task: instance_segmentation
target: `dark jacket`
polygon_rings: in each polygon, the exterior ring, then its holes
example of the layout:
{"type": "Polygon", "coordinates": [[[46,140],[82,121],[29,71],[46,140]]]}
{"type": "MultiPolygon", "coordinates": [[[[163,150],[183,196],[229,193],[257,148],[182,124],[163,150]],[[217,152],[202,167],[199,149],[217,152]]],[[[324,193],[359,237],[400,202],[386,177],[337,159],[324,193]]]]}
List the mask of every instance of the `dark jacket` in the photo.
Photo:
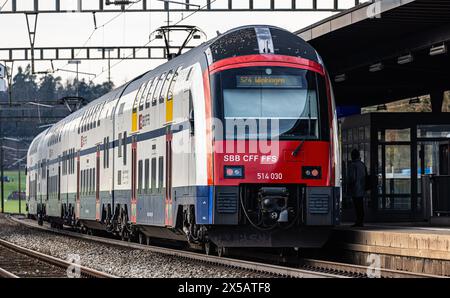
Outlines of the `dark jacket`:
{"type": "Polygon", "coordinates": [[[353,160],[350,164],[348,170],[348,186],[349,194],[353,197],[363,197],[365,194],[366,172],[367,173],[365,164],[360,160],[353,160]]]}

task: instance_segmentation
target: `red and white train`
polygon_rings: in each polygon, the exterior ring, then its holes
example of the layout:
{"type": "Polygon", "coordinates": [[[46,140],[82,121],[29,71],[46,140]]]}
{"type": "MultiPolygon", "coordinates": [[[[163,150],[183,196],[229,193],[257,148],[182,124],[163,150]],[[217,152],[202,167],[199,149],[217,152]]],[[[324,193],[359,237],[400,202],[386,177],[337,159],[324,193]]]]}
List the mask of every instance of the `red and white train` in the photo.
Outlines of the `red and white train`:
{"type": "Polygon", "coordinates": [[[138,236],[140,240],[153,237],[185,241],[204,245],[208,253],[214,245],[221,254],[228,247],[319,247],[326,241],[329,231],[339,220],[340,180],[336,114],[332,89],[326,70],[317,52],[300,37],[277,27],[259,25],[240,27],[223,34],[148,72],[96,100],[57,123],[36,137],[29,149],[27,163],[27,201],[29,214],[57,225],[77,225],[85,229],[102,229],[126,238],[138,236]]]}

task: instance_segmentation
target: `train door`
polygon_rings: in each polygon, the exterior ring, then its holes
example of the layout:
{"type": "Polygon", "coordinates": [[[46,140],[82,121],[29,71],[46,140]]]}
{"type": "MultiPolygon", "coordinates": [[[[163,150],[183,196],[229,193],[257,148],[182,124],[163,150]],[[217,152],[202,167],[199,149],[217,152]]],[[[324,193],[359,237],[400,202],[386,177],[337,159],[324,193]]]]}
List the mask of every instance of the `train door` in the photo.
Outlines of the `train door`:
{"type": "Polygon", "coordinates": [[[99,221],[100,221],[100,195],[100,145],[97,145],[96,152],[96,157],[95,176],[96,174],[95,181],[96,203],[96,220],[99,221]]]}
{"type": "Polygon", "coordinates": [[[77,179],[76,177],[77,182],[76,201],[76,208],[75,212],[76,218],[77,220],[80,216],[80,173],[80,151],[77,152],[76,161],[77,159],[76,163],[77,167],[76,172],[77,179]]]}
{"type": "Polygon", "coordinates": [[[34,179],[35,178],[33,182],[34,183],[33,192],[33,196],[35,201],[37,202],[38,200],[37,196],[38,190],[38,177],[37,170],[34,175],[34,179]]]}
{"type": "Polygon", "coordinates": [[[50,183],[49,170],[47,166],[46,166],[44,170],[46,171],[46,201],[50,200],[49,199],[50,183]]]}
{"type": "Polygon", "coordinates": [[[450,174],[449,170],[450,166],[450,160],[449,156],[450,148],[450,142],[442,142],[439,146],[439,175],[448,175],[450,174]]]}
{"type": "Polygon", "coordinates": [[[166,136],[166,160],[165,164],[166,170],[166,178],[165,185],[166,183],[165,194],[165,226],[173,226],[172,197],[172,134],[170,131],[166,136]]]}
{"type": "Polygon", "coordinates": [[[132,136],[132,162],[131,169],[132,173],[131,174],[131,221],[132,223],[136,223],[136,219],[137,199],[136,193],[137,183],[136,175],[137,169],[137,143],[136,136],[132,136]]]}
{"type": "MultiPolygon", "coordinates": [[[[61,190],[60,192],[61,186],[61,161],[58,164],[58,168],[57,185],[57,197],[59,203],[61,199],[61,190]]],[[[61,160],[62,159],[60,157],[59,160],[61,160]]]]}

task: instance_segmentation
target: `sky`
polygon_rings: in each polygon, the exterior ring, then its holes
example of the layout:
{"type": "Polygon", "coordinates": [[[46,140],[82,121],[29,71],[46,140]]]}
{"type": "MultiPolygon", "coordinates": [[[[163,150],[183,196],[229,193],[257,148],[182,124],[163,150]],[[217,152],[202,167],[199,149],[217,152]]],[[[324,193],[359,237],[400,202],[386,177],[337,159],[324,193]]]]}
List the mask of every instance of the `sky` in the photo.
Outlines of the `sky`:
{"type": "MultiPolygon", "coordinates": [[[[114,13],[96,13],[98,30],[95,30],[92,13],[39,14],[36,36],[35,47],[60,46],[80,46],[84,44],[88,46],[144,46],[149,40],[149,35],[159,27],[167,24],[167,13],[114,13]]],[[[228,30],[239,26],[253,24],[265,24],[278,26],[291,31],[295,31],[321,20],[332,15],[332,12],[198,12],[186,18],[188,13],[181,13],[171,12],[170,19],[172,24],[193,25],[197,26],[206,33],[208,39],[195,40],[190,45],[197,45],[207,40],[215,37],[218,31],[222,33],[228,30]]],[[[0,41],[0,48],[17,47],[29,47],[26,19],[23,14],[4,14],[0,13],[1,34],[0,41]]],[[[117,65],[118,60],[112,60],[111,76],[114,83],[118,86],[147,71],[165,62],[165,60],[124,60],[117,65]]],[[[101,83],[107,80],[107,61],[88,61],[84,60],[79,67],[80,72],[92,73],[97,76],[79,75],[87,80],[92,79],[94,83],[101,83]]],[[[75,71],[75,65],[67,65],[67,61],[54,61],[54,69],[62,68],[75,71]]],[[[36,62],[36,71],[45,71],[51,69],[51,62],[36,62]]],[[[72,79],[76,75],[66,72],[58,71],[53,74],[64,79],[72,79]]],[[[33,0],[18,0],[18,5],[25,9],[30,8],[33,0]]],[[[318,0],[318,7],[331,7],[334,0],[318,0]]],[[[76,7],[76,0],[60,0],[66,4],[65,9],[71,9],[76,7]]],[[[343,8],[350,8],[355,0],[340,0],[339,5],[343,8]]],[[[41,10],[55,1],[54,0],[39,0],[41,10]]],[[[269,0],[254,0],[255,6],[262,5],[268,5],[269,0]]],[[[173,35],[172,44],[181,44],[181,37],[173,35]]],[[[311,0],[297,0],[298,5],[308,6],[311,0]]],[[[163,45],[162,40],[155,40],[149,45],[163,45]]],[[[5,9],[12,1],[0,0],[0,7],[6,2],[5,9]]],[[[159,0],[150,0],[151,5],[161,5],[159,0]]],[[[226,0],[217,0],[215,5],[225,5],[226,0]]],[[[205,3],[205,0],[191,0],[190,3],[205,3]]],[[[26,66],[29,62],[19,63],[15,62],[15,66],[26,66]]],[[[289,4],[291,0],[276,0],[277,2],[289,4]]]]}

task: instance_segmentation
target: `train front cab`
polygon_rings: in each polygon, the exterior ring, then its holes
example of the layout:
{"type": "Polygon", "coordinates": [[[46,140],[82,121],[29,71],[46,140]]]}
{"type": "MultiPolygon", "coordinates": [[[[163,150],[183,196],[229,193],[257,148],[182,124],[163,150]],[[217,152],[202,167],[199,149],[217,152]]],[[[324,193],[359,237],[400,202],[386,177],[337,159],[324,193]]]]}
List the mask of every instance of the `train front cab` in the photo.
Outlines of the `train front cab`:
{"type": "Polygon", "coordinates": [[[245,57],[223,59],[210,66],[212,116],[215,120],[213,133],[214,139],[210,165],[213,183],[210,193],[210,227],[208,231],[209,239],[220,247],[320,247],[326,242],[332,227],[339,222],[340,189],[336,180],[335,163],[337,156],[334,127],[334,103],[323,66],[312,61],[294,57],[278,55],[252,55],[245,57]]]}

